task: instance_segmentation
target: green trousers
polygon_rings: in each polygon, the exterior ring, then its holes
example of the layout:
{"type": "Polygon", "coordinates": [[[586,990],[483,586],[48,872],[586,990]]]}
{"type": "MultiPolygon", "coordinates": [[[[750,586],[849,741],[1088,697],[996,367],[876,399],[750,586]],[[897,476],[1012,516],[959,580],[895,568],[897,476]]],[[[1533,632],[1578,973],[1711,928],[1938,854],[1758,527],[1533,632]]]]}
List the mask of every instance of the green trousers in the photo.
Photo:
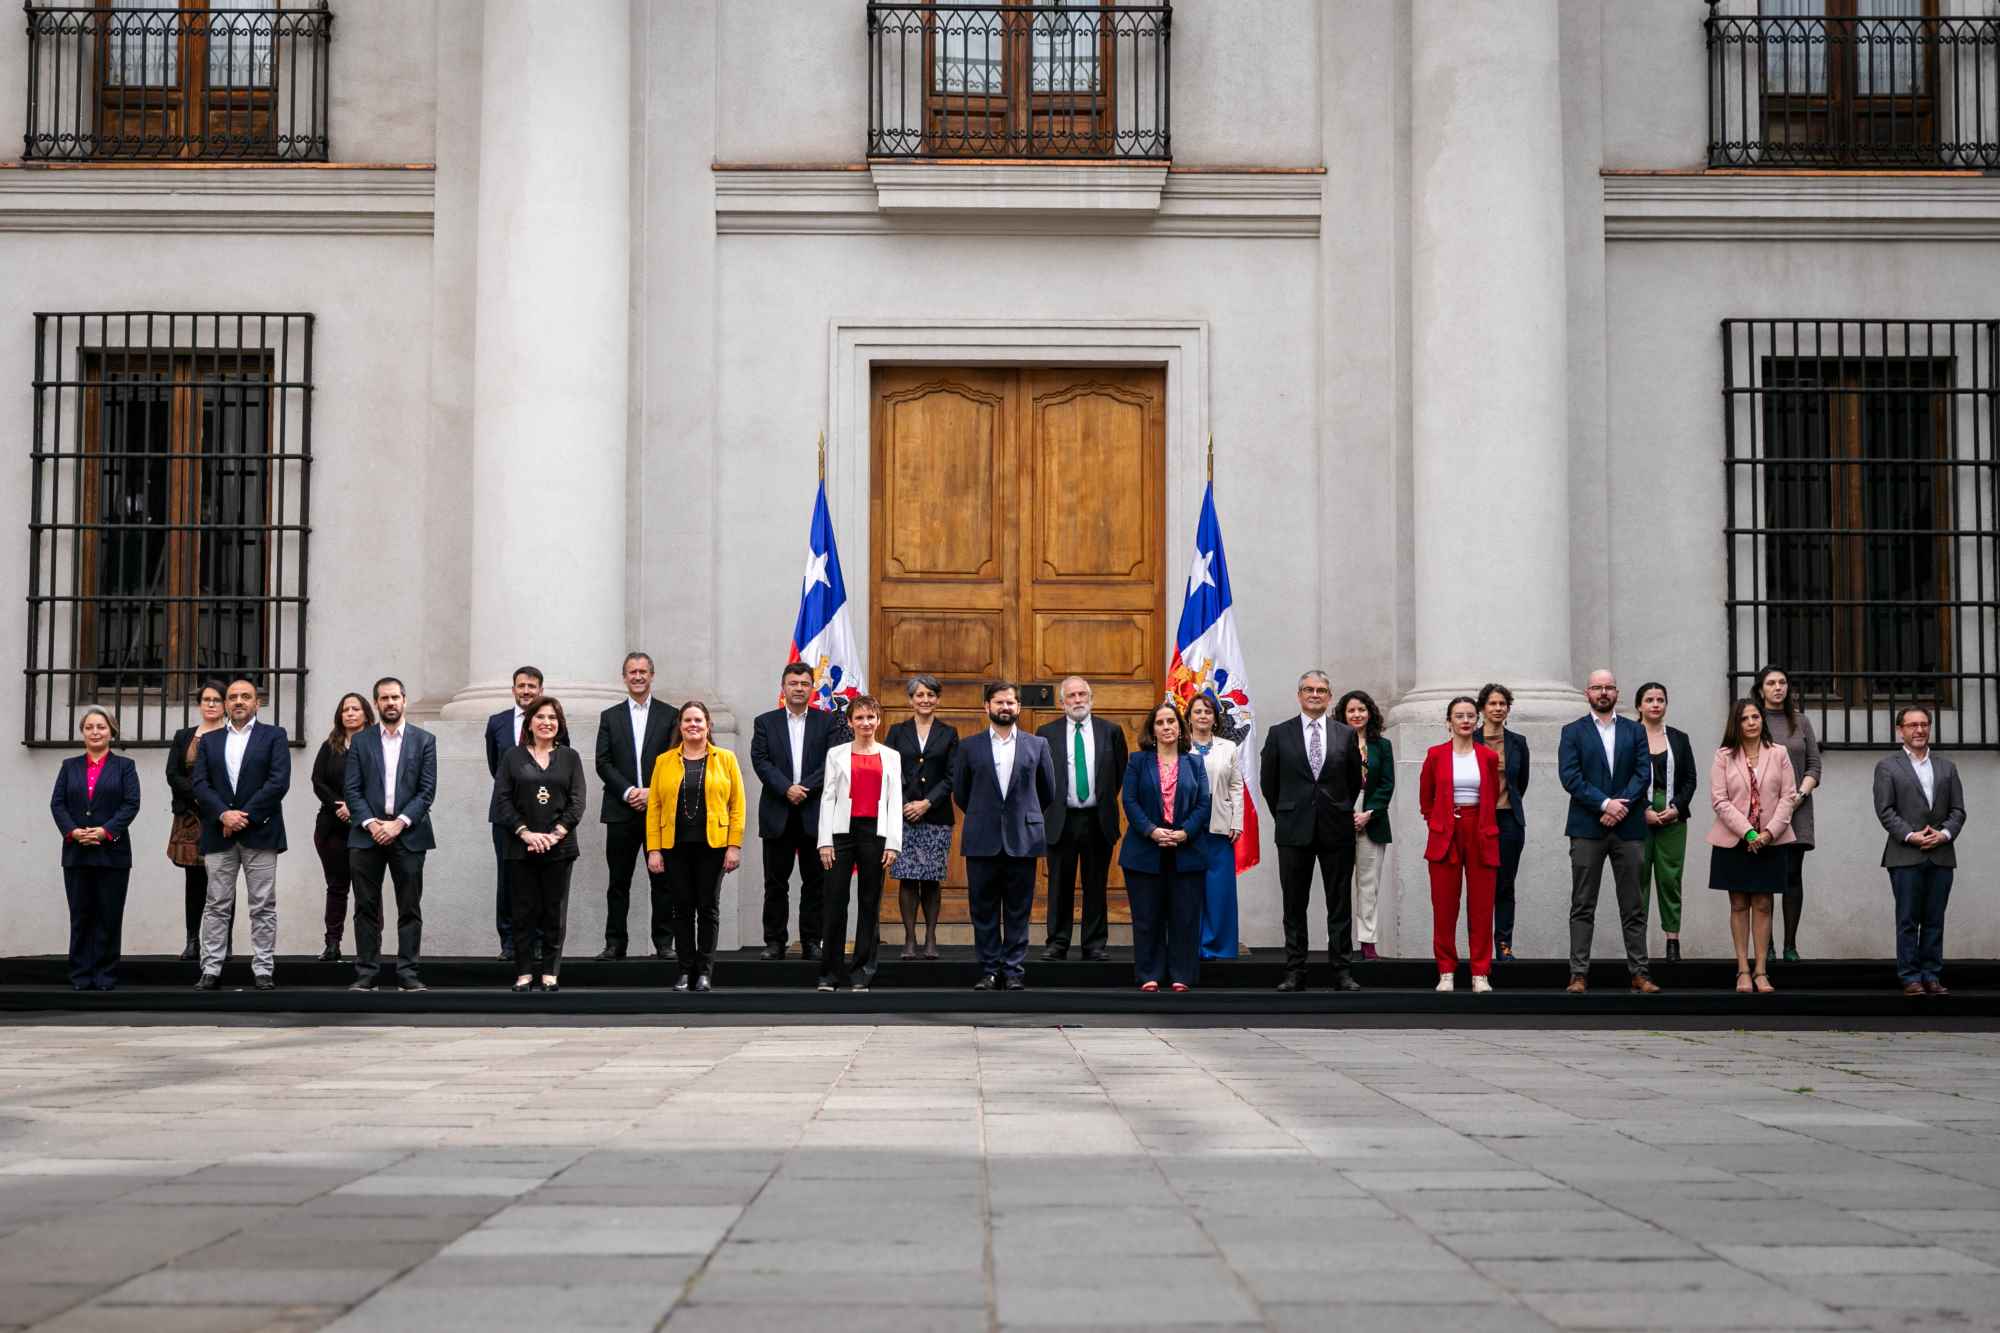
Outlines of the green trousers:
{"type": "Polygon", "coordinates": [[[1688,829],[1683,821],[1649,830],[1644,842],[1640,867],[1640,881],[1642,908],[1649,903],[1656,888],[1662,927],[1667,934],[1678,935],[1681,927],[1682,892],[1688,829]]]}

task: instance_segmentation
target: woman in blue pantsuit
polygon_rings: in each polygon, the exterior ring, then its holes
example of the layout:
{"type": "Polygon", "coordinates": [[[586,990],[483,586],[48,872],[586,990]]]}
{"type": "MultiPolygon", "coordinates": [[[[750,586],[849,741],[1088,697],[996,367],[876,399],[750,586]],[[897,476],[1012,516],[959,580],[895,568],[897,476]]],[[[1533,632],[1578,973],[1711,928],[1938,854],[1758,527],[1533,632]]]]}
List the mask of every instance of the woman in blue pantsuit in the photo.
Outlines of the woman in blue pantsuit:
{"type": "Polygon", "coordinates": [[[1165,983],[1175,992],[1187,991],[1197,979],[1205,869],[1193,840],[1207,829],[1212,809],[1205,764],[1190,753],[1186,727],[1177,702],[1168,699],[1156,708],[1141,731],[1140,753],[1126,767],[1121,800],[1127,825],[1119,856],[1131,909],[1136,971],[1142,991],[1155,992],[1165,983]]]}
{"type": "Polygon", "coordinates": [[[63,762],[55,781],[50,804],[52,817],[63,838],[62,867],[71,920],[69,951],[70,977],[75,990],[115,990],[115,972],[122,945],[122,920],[132,860],[129,829],[141,806],[137,768],[130,758],[109,752],[116,735],[116,724],[105,709],[87,708],[79,724],[86,751],[63,762]]]}

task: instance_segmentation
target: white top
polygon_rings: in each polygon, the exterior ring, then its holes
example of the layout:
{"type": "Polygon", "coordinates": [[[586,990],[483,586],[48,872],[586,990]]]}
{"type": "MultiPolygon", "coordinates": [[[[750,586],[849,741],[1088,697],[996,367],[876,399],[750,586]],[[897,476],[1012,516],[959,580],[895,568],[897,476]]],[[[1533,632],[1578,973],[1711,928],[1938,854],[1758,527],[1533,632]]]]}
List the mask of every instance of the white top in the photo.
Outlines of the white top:
{"type": "Polygon", "coordinates": [[[801,783],[803,772],[803,753],[805,741],[806,721],[805,711],[794,713],[788,708],[786,718],[792,762],[792,777],[795,784],[801,783]]]}
{"type": "Polygon", "coordinates": [[[1481,784],[1477,752],[1459,753],[1454,749],[1452,767],[1454,804],[1461,807],[1478,805],[1481,784]]]}
{"type": "MultiPolygon", "coordinates": [[[[628,719],[631,725],[636,769],[640,770],[639,776],[646,776],[643,772],[643,761],[644,739],[647,727],[651,698],[650,693],[643,704],[628,698],[628,719]]],[[[629,798],[634,791],[648,791],[645,787],[635,786],[627,789],[625,796],[629,798]]]]}
{"type": "Polygon", "coordinates": [[[257,721],[253,718],[240,729],[232,723],[226,724],[225,747],[225,765],[228,778],[233,790],[237,787],[243,762],[251,732],[257,721]]]}
{"type": "Polygon", "coordinates": [[[989,727],[989,733],[998,787],[1002,800],[1008,796],[1014,764],[1016,731],[1010,730],[1004,737],[989,727]]]}
{"type": "Polygon", "coordinates": [[[1099,794],[1095,769],[1095,746],[1089,715],[1081,721],[1067,720],[1064,737],[1065,757],[1071,770],[1065,804],[1072,809],[1097,807],[1099,794]],[[1078,798],[1075,759],[1079,731],[1082,737],[1084,758],[1083,772],[1088,781],[1089,798],[1085,800],[1078,798]]]}
{"type": "Polygon", "coordinates": [[[395,817],[396,781],[399,766],[403,732],[400,726],[392,731],[386,724],[379,727],[383,754],[383,783],[384,797],[380,814],[385,819],[395,817]]]}
{"type": "Polygon", "coordinates": [[[525,710],[517,705],[513,711],[513,739],[515,745],[521,745],[523,733],[525,721],[525,710]]]}
{"type": "Polygon", "coordinates": [[[1218,736],[1212,738],[1208,751],[1201,756],[1208,774],[1212,799],[1209,829],[1211,833],[1225,836],[1244,828],[1244,774],[1239,763],[1240,753],[1235,743],[1218,736]]]}

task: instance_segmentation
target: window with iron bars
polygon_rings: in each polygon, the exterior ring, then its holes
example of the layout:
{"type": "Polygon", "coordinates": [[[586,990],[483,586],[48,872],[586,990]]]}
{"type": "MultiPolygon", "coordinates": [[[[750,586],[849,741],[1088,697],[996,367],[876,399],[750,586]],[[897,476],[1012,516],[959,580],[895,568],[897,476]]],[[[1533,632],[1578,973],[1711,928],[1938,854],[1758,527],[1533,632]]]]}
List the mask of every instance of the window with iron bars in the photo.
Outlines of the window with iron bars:
{"type": "Polygon", "coordinates": [[[29,523],[30,539],[25,744],[74,745],[77,710],[92,703],[113,710],[126,745],[164,745],[194,714],[194,695],[205,678],[246,672],[259,682],[269,711],[302,737],[311,426],[311,315],[191,313],[37,313],[29,523]]]}
{"type": "Polygon", "coordinates": [[[2000,608],[1995,546],[2000,539],[2000,487],[1996,487],[1994,443],[2000,397],[2000,321],[1742,320],[1723,322],[1728,630],[1732,696],[1748,695],[1763,665],[1781,666],[1806,704],[1827,748],[1869,748],[1894,743],[1893,708],[1923,702],[1937,710],[1936,745],[2000,750],[2000,608]]]}

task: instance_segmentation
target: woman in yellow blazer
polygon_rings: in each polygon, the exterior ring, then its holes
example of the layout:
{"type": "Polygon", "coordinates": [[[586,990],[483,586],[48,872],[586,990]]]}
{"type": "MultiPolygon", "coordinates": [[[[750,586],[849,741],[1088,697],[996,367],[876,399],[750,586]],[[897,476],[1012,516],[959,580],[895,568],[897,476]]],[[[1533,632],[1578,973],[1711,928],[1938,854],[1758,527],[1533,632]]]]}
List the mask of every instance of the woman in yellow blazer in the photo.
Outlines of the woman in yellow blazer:
{"type": "Polygon", "coordinates": [[[658,756],[651,776],[647,818],[648,870],[666,878],[673,912],[675,946],[682,973],[674,989],[709,992],[719,919],[719,893],[722,876],[738,869],[746,822],[746,793],[738,761],[730,751],[709,746],[710,716],[705,704],[695,699],[683,704],[679,718],[680,744],[658,756]]]}

